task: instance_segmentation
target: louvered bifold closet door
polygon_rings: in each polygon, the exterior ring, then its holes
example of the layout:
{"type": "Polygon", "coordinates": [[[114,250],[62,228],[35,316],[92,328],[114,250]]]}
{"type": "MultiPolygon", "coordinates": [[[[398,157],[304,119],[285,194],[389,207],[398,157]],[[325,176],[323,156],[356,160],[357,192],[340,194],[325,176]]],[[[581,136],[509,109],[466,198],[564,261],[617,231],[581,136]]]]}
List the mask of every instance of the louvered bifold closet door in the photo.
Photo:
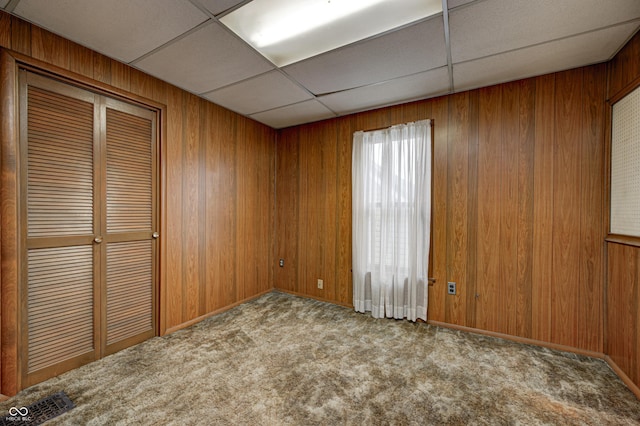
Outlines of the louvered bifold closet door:
{"type": "Polygon", "coordinates": [[[22,259],[22,275],[27,279],[21,295],[22,311],[22,350],[26,355],[26,364],[23,368],[23,378],[28,385],[87,362],[96,358],[100,335],[95,333],[95,326],[100,317],[95,305],[96,283],[100,271],[96,263],[98,252],[92,241],[98,225],[94,219],[99,208],[94,177],[97,165],[94,154],[98,139],[96,95],[22,70],[20,76],[21,181],[22,243],[26,249],[22,259]]]}
{"type": "Polygon", "coordinates": [[[156,240],[155,193],[155,168],[155,114],[148,110],[108,98],[105,111],[106,123],[106,274],[106,353],[110,353],[155,335],[155,262],[156,240]]]}

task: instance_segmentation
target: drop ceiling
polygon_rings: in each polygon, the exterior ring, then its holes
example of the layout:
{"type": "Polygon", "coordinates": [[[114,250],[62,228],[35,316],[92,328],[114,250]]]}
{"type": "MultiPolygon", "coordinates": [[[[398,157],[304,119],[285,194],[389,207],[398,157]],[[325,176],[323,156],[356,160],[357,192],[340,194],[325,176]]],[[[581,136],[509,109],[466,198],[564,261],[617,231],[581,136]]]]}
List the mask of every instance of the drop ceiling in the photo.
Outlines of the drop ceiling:
{"type": "MultiPolygon", "coordinates": [[[[220,18],[249,1],[240,0],[0,0],[0,8],[46,29],[274,128],[281,128],[380,107],[447,94],[606,61],[610,59],[640,27],[640,0],[442,0],[444,12],[283,67],[277,67],[221,23],[220,18]]],[[[397,0],[397,7],[402,7],[403,0],[397,0]]]]}

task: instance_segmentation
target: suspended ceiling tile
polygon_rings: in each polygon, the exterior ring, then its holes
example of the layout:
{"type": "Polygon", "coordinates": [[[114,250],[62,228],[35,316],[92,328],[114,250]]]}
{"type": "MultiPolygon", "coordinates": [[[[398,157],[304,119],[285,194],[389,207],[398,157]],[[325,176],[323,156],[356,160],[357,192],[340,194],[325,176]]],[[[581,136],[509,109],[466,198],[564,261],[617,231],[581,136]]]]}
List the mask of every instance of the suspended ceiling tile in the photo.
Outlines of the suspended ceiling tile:
{"type": "Polygon", "coordinates": [[[320,97],[320,101],[339,114],[345,114],[394,104],[446,94],[449,90],[448,67],[443,67],[438,69],[381,83],[335,93],[320,97]]]}
{"type": "Polygon", "coordinates": [[[160,46],[208,19],[206,15],[187,0],[139,0],[135,1],[125,0],[66,0],[62,1],[40,0],[21,0],[15,9],[14,13],[44,28],[120,61],[129,62],[160,46]]]}
{"type": "Polygon", "coordinates": [[[463,63],[453,65],[455,91],[459,91],[488,86],[495,84],[549,73],[601,62],[608,60],[613,52],[627,40],[635,31],[638,27],[638,23],[630,23],[556,41],[463,63]]]}
{"type": "Polygon", "coordinates": [[[159,50],[135,63],[137,67],[157,77],[194,93],[204,93],[235,82],[263,73],[273,68],[271,64],[241,41],[224,29],[220,24],[212,22],[187,36],[159,50]]]}
{"type": "Polygon", "coordinates": [[[204,95],[208,99],[229,109],[245,115],[267,110],[291,104],[312,98],[312,95],[291,81],[279,71],[274,70],[265,74],[222,88],[204,95]]]}
{"type": "Polygon", "coordinates": [[[561,1],[545,0],[538,1],[524,0],[486,0],[473,3],[466,7],[454,10],[449,14],[451,49],[453,63],[465,61],[586,32],[640,17],[640,0],[616,0],[615,2],[598,0],[565,0],[561,1]]]}
{"type": "Polygon", "coordinates": [[[291,126],[330,118],[336,115],[323,105],[314,99],[295,104],[251,115],[250,118],[254,119],[267,125],[277,129],[291,126]]]}
{"type": "Polygon", "coordinates": [[[324,94],[366,85],[440,67],[447,64],[443,27],[442,14],[425,21],[384,35],[335,50],[286,67],[283,70],[315,94],[324,94]]]}
{"type": "Polygon", "coordinates": [[[214,15],[217,15],[243,2],[243,0],[200,0],[200,3],[209,11],[214,15]]]}

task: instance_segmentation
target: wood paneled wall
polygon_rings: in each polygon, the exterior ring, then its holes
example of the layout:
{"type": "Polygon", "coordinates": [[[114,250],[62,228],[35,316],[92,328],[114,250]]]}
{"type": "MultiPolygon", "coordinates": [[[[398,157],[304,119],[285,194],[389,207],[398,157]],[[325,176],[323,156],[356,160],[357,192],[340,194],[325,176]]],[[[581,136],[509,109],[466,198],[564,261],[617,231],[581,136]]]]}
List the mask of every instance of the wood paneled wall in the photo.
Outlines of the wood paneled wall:
{"type": "MultiPolygon", "coordinates": [[[[275,157],[275,130],[236,114],[134,69],[0,11],[0,46],[110,86],[166,105],[163,163],[165,205],[162,220],[164,233],[161,237],[162,255],[160,329],[162,333],[179,328],[215,311],[228,307],[272,288],[275,157]]],[[[16,392],[15,381],[5,368],[2,372],[2,392],[9,394],[16,392]]],[[[3,353],[16,334],[3,336],[3,353]]]]}
{"type": "MultiPolygon", "coordinates": [[[[640,398],[640,239],[629,239],[625,241],[615,242],[611,241],[607,243],[607,282],[605,295],[607,307],[605,338],[605,352],[610,359],[632,383],[631,387],[635,386],[636,395],[640,398]]],[[[608,99],[616,98],[640,85],[640,33],[637,33],[617,55],[609,62],[608,99]]]]}
{"type": "Polygon", "coordinates": [[[275,271],[275,287],[347,305],[352,303],[351,274],[351,157],[352,135],[355,130],[368,130],[420,119],[433,118],[434,134],[432,273],[436,281],[429,294],[429,320],[554,343],[597,353],[603,353],[603,187],[606,65],[597,65],[428,100],[371,111],[278,131],[276,153],[276,257],[285,259],[285,266],[275,271]],[[457,281],[458,295],[446,295],[446,281],[457,281]],[[324,279],[324,290],[317,289],[317,278],[324,279]]]}

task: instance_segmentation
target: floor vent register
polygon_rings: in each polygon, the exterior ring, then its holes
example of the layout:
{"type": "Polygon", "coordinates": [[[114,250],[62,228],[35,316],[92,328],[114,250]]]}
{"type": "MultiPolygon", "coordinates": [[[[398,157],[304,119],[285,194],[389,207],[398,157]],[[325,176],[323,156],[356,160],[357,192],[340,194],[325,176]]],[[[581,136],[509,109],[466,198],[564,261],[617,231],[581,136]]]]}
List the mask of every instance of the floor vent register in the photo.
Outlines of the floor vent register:
{"type": "Polygon", "coordinates": [[[40,425],[70,410],[76,406],[73,403],[65,393],[61,391],[40,400],[26,407],[11,407],[6,416],[0,419],[0,426],[34,425],[40,425]]]}

